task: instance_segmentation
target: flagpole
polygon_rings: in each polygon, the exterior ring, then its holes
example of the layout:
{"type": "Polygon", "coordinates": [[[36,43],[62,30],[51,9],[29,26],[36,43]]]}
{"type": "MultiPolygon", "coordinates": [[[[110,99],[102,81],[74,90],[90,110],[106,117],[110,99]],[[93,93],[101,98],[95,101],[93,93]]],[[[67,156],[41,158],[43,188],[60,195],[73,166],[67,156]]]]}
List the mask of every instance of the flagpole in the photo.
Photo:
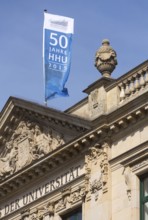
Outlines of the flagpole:
{"type": "MultiPolygon", "coordinates": [[[[43,79],[44,83],[43,81],[44,85],[44,97],[45,101],[44,99],[44,104],[47,108],[47,100],[45,98],[45,60],[43,59],[45,59],[44,55],[45,57],[44,53],[45,47],[44,49],[45,45],[45,31],[43,26],[43,49],[42,53],[43,61],[43,79]]],[[[47,13],[47,11],[48,10],[44,9],[44,13],[47,13]]]]}

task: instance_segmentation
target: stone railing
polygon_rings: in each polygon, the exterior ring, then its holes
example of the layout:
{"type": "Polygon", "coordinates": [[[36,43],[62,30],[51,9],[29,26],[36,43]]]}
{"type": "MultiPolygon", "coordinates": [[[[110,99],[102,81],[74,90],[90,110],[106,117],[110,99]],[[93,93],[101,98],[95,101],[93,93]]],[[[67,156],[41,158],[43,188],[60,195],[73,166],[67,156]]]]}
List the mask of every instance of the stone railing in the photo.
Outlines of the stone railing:
{"type": "Polygon", "coordinates": [[[135,94],[136,94],[145,89],[148,88],[148,64],[143,68],[141,68],[141,70],[134,71],[129,73],[130,74],[126,74],[123,78],[121,77],[117,84],[118,85],[120,94],[119,95],[120,99],[120,103],[124,101],[125,100],[129,99],[131,97],[135,94]]]}

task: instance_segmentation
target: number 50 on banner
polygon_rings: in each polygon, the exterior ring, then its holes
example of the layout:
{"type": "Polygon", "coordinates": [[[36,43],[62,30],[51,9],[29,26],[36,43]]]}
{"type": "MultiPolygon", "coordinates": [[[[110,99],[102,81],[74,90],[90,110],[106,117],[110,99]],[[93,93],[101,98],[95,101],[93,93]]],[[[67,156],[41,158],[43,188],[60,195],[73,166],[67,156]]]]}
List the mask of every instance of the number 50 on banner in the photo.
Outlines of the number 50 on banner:
{"type": "Polygon", "coordinates": [[[66,96],[68,95],[68,91],[64,86],[68,78],[70,72],[71,56],[71,48],[73,29],[73,25],[74,21],[72,18],[62,17],[64,16],[53,15],[46,13],[45,12],[44,27],[43,50],[44,66],[45,88],[45,101],[46,101],[51,98],[58,96],[66,96]]]}

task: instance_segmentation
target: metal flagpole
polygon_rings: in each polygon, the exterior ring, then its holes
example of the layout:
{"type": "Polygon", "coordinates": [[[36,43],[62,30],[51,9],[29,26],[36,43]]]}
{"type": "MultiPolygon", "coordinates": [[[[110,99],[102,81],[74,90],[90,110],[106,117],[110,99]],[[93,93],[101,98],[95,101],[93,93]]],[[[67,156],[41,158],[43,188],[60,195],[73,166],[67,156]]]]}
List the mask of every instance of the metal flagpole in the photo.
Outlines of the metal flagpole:
{"type": "MultiPolygon", "coordinates": [[[[45,48],[44,49],[45,45],[45,35],[44,24],[43,26],[43,49],[42,53],[43,59],[43,79],[44,83],[43,81],[44,85],[44,97],[45,101],[44,99],[44,104],[47,108],[47,102],[45,98],[45,56],[44,52],[45,48]]],[[[44,9],[44,13],[47,13],[47,11],[48,10],[44,9]]]]}

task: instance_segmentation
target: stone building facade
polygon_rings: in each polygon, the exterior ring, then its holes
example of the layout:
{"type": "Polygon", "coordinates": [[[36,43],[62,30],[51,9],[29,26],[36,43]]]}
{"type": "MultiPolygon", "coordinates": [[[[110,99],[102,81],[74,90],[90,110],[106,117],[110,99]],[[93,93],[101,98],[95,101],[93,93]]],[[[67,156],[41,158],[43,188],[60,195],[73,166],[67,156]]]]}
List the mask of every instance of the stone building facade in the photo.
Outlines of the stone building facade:
{"type": "Polygon", "coordinates": [[[117,79],[111,78],[111,73],[117,64],[115,51],[109,45],[109,41],[104,41],[101,49],[96,54],[96,67],[102,73],[102,77],[83,91],[87,94],[87,97],[75,105],[63,112],[13,97],[10,97],[1,112],[0,121],[0,219],[9,220],[97,220],[120,220],[124,219],[131,220],[148,220],[148,61],[144,62],[117,79]]]}

